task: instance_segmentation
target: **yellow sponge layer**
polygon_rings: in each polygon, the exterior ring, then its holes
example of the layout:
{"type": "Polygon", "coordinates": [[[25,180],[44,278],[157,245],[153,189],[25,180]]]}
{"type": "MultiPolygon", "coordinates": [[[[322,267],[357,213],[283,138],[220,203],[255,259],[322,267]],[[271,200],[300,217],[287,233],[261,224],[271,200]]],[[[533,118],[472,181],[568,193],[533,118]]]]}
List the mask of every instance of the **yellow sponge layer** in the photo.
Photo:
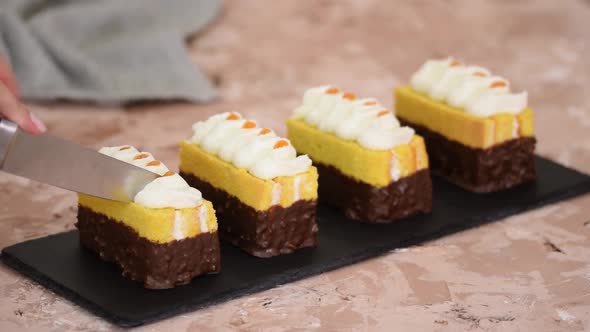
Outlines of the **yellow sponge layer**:
{"type": "MultiPolygon", "coordinates": [[[[175,208],[148,208],[139,204],[114,201],[95,197],[82,194],[78,194],[79,204],[97,213],[103,214],[132,228],[142,237],[154,242],[161,243],[166,243],[175,240],[173,233],[175,218],[175,208]]],[[[202,204],[195,208],[179,209],[181,216],[180,229],[186,237],[193,237],[201,233],[201,222],[200,218],[202,209],[206,209],[206,222],[208,231],[212,233],[217,231],[217,221],[213,207],[210,201],[203,200],[202,204]]]]}
{"type": "Polygon", "coordinates": [[[237,168],[232,164],[204,151],[197,145],[187,142],[180,142],[180,171],[190,174],[236,197],[243,203],[259,211],[265,211],[273,205],[279,204],[284,207],[292,205],[297,199],[310,200],[317,200],[317,169],[312,166],[306,172],[292,176],[285,176],[272,179],[261,179],[249,173],[244,169],[237,168]],[[280,202],[273,202],[273,190],[275,195],[280,194],[280,202]]]}
{"type": "Polygon", "coordinates": [[[505,113],[485,118],[475,116],[441,102],[432,99],[414,90],[407,85],[394,89],[395,101],[395,112],[398,117],[418,125],[423,126],[448,138],[474,148],[487,148],[513,138],[514,124],[518,125],[516,132],[522,137],[534,137],[533,120],[533,111],[529,107],[516,115],[505,113]]]}
{"type": "Polygon", "coordinates": [[[398,170],[400,177],[406,177],[422,169],[428,168],[428,158],[422,137],[415,135],[409,144],[399,145],[390,150],[375,150],[367,149],[355,142],[342,139],[330,133],[324,132],[306,123],[300,119],[291,118],[287,120],[288,137],[298,152],[308,154],[314,161],[337,168],[344,174],[362,182],[378,187],[385,187],[393,181],[391,173],[392,162],[398,170]]]}

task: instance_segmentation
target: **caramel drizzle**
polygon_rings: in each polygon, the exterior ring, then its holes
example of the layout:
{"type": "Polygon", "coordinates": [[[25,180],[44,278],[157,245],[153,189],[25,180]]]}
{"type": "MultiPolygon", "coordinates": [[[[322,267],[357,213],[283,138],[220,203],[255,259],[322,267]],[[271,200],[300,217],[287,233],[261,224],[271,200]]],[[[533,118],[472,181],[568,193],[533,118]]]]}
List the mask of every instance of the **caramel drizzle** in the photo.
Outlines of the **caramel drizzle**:
{"type": "Polygon", "coordinates": [[[131,148],[131,146],[124,146],[120,148],[119,151],[122,151],[127,150],[131,148]]]}
{"type": "Polygon", "coordinates": [[[247,129],[251,128],[255,128],[256,127],[256,123],[252,121],[248,120],[242,125],[242,128],[247,129]]]}
{"type": "Polygon", "coordinates": [[[158,166],[162,163],[160,161],[156,160],[150,162],[145,166],[158,166]]]}
{"type": "Polygon", "coordinates": [[[377,112],[377,117],[380,117],[388,114],[391,112],[388,110],[384,110],[380,111],[378,114],[377,112]]]}
{"type": "Polygon", "coordinates": [[[165,177],[168,176],[172,176],[176,174],[176,173],[172,171],[168,171],[163,175],[161,176],[165,177]]]}
{"type": "Polygon", "coordinates": [[[240,116],[237,114],[233,112],[231,112],[226,118],[226,120],[236,120],[240,119],[240,116]]]}

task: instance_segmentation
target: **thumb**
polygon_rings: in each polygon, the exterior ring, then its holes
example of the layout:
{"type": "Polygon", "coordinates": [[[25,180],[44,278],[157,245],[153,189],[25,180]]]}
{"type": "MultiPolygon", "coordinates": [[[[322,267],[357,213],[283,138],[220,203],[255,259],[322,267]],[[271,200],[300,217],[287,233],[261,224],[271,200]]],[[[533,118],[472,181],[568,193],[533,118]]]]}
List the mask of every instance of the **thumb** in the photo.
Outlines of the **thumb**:
{"type": "Polygon", "coordinates": [[[0,81],[0,114],[19,125],[25,131],[35,134],[43,133],[46,129],[45,125],[35,116],[29,112],[27,108],[23,104],[19,102],[15,96],[4,83],[0,81]]]}

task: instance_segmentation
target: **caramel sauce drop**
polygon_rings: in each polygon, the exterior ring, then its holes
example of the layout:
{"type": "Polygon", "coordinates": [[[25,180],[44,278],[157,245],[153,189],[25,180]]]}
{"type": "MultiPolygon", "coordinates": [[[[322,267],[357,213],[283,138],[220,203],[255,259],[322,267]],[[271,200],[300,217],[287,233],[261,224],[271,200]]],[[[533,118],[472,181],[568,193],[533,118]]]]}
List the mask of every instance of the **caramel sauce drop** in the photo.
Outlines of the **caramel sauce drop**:
{"type": "Polygon", "coordinates": [[[265,135],[271,132],[271,130],[267,128],[265,128],[261,130],[258,135],[265,135]]]}
{"type": "Polygon", "coordinates": [[[254,128],[256,127],[256,123],[252,121],[249,121],[249,120],[245,122],[242,126],[242,128],[246,128],[246,129],[250,128],[254,128]]]}
{"type": "Polygon", "coordinates": [[[365,106],[370,106],[377,105],[377,102],[375,101],[367,101],[362,104],[365,106]]]}
{"type": "Polygon", "coordinates": [[[471,75],[475,76],[480,77],[486,77],[487,75],[486,73],[478,71],[479,72],[475,72],[471,75]]]}
{"type": "Polygon", "coordinates": [[[336,87],[331,87],[324,92],[327,94],[335,94],[340,93],[340,89],[336,87]]]}
{"type": "Polygon", "coordinates": [[[168,171],[162,176],[166,177],[164,176],[172,176],[176,174],[176,173],[172,171],[168,171]]]}
{"type": "Polygon", "coordinates": [[[131,146],[124,146],[120,148],[119,151],[122,151],[127,150],[131,148],[131,146]]]}
{"type": "Polygon", "coordinates": [[[158,166],[162,163],[160,161],[156,160],[150,162],[145,166],[158,166]]]}
{"type": "Polygon", "coordinates": [[[457,60],[453,60],[449,65],[449,67],[454,67],[461,66],[462,64],[461,62],[457,60]]]}
{"type": "Polygon", "coordinates": [[[506,87],[507,85],[507,83],[503,81],[495,81],[490,84],[490,88],[506,87]]]}
{"type": "Polygon", "coordinates": [[[226,120],[236,120],[240,119],[239,115],[236,115],[238,114],[232,112],[232,113],[229,114],[226,118],[226,120]]]}
{"type": "Polygon", "coordinates": [[[143,159],[149,157],[149,154],[145,153],[142,153],[137,155],[132,159],[134,160],[143,159]]]}
{"type": "Polygon", "coordinates": [[[273,149],[276,149],[287,146],[289,145],[288,141],[284,140],[280,140],[278,141],[277,141],[273,147],[273,149]]]}
{"type": "Polygon", "coordinates": [[[353,101],[357,98],[356,97],[353,93],[347,92],[343,94],[342,98],[345,99],[353,101]]]}
{"type": "Polygon", "coordinates": [[[380,111],[377,115],[377,117],[380,117],[388,114],[391,112],[388,110],[384,110],[380,111]]]}

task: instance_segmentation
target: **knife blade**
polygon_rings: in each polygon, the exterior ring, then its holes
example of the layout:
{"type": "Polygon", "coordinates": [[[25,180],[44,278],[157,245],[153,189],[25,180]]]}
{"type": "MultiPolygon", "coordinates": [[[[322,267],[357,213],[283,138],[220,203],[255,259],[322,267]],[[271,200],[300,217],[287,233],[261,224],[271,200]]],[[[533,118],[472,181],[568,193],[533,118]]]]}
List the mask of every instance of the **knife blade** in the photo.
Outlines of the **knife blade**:
{"type": "Polygon", "coordinates": [[[0,119],[0,170],[13,174],[48,184],[73,191],[107,199],[128,202],[133,201],[135,195],[149,183],[160,176],[159,175],[139,167],[99,153],[95,151],[47,134],[33,135],[23,131],[15,124],[5,119],[0,119]]]}

